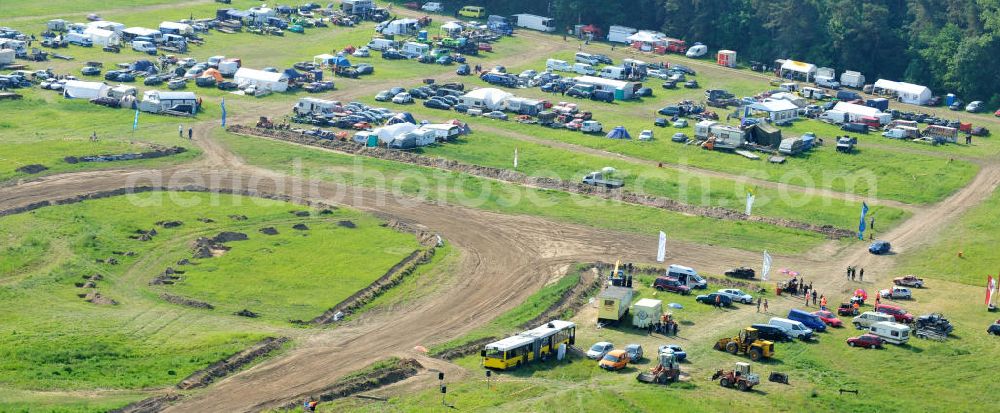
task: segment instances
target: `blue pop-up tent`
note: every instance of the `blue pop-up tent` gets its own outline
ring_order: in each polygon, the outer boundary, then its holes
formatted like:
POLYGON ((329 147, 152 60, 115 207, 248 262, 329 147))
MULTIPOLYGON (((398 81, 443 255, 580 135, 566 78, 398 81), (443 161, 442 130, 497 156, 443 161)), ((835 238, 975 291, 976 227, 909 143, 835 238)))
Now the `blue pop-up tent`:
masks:
POLYGON ((617 126, 609 132, 605 137, 612 139, 631 139, 631 136, 623 126, 617 126))
POLYGON ((395 115, 390 118, 386 123, 388 125, 403 123, 417 124, 416 120, 410 113, 406 112, 402 112, 395 115))

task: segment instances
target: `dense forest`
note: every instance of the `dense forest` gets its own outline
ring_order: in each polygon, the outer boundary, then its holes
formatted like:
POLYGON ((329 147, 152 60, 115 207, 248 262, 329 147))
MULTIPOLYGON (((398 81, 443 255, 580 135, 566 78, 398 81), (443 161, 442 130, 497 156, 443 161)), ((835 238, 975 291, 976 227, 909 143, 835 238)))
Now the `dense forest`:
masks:
POLYGON ((673 37, 705 43, 712 49, 732 49, 738 52, 741 60, 773 61, 778 58, 792 58, 842 70, 855 70, 864 73, 868 79, 885 78, 927 85, 937 94, 956 93, 966 101, 985 100, 992 107, 1000 106, 1000 73, 994 59, 1000 58, 1000 0, 541 0, 446 0, 441 3, 452 9, 471 3, 486 6, 490 14, 532 13, 556 18, 562 27, 578 24, 593 24, 605 29, 612 24, 661 31, 673 37))

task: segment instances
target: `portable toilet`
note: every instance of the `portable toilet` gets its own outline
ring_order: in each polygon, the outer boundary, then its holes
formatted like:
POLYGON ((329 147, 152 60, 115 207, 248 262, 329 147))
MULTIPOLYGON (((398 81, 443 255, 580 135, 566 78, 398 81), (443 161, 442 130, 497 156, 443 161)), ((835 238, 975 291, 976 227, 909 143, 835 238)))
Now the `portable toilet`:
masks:
POLYGON ((428 32, 425 30, 420 30, 417 35, 417 41, 420 42, 427 42, 428 38, 428 32))
POLYGON ((717 64, 721 66, 733 68, 737 67, 736 66, 736 52, 731 50, 720 50, 717 55, 717 64))
POLYGON ((946 95, 945 105, 950 107, 954 103, 956 99, 956 95, 952 93, 950 93, 946 95))
POLYGON ((642 298, 633 305, 631 311, 633 318, 632 322, 635 327, 640 328, 647 328, 652 324, 660 320, 662 313, 662 301, 648 298, 642 298))

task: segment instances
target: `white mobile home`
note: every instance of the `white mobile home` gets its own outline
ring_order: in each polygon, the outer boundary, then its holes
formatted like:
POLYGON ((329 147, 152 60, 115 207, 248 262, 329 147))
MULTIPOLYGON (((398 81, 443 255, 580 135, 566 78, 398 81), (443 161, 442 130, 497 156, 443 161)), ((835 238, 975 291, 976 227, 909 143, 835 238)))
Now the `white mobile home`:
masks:
POLYGON ((529 14, 514 14, 512 17, 516 26, 544 32, 554 32, 556 29, 556 24, 554 19, 546 17, 529 14))
POLYGON ((430 46, 426 44, 422 43, 414 42, 405 42, 402 46, 400 52, 404 55, 411 57, 418 57, 430 54, 431 50, 430 46))
POLYGON ((121 35, 123 41, 130 41, 138 37, 147 37, 152 39, 156 43, 162 42, 162 33, 156 30, 139 27, 131 27, 122 30, 121 35))
POLYGON ((142 100, 139 105, 139 110, 152 113, 160 113, 167 110, 178 110, 182 107, 191 114, 195 114, 198 111, 197 98, 193 92, 166 92, 151 90, 145 92, 142 100))
POLYGON ((424 129, 435 131, 437 141, 444 141, 456 139, 463 131, 461 127, 451 124, 427 124, 420 127, 424 129))
POLYGON ((894 96, 901 102, 910 104, 925 105, 933 96, 931 90, 925 86, 902 82, 891 81, 883 79, 878 79, 873 86, 873 94, 894 96))
POLYGON ((254 85, 260 90, 268 90, 272 92, 286 92, 288 85, 288 78, 282 73, 276 73, 246 68, 245 67, 237 70, 234 76, 234 80, 240 87, 244 87, 254 85))
POLYGON ((517 97, 510 97, 505 102, 505 110, 514 113, 526 115, 535 116, 540 112, 544 110, 544 104, 542 101, 534 99, 517 97))
POLYGON ((309 97, 304 97, 299 99, 296 105, 293 109, 293 112, 299 115, 324 114, 331 114, 342 111, 341 103, 337 101, 320 99, 309 97))
POLYGON ((879 109, 861 105, 845 102, 838 102, 830 112, 841 112, 846 114, 847 120, 851 122, 856 122, 865 117, 873 117, 879 120, 880 124, 886 124, 892 121, 891 114, 881 112, 879 109))
POLYGON ((63 96, 67 98, 76 99, 92 99, 109 96, 108 95, 110 89, 108 85, 100 82, 93 82, 70 80, 65 83, 63 91, 63 96))
POLYGON ((886 342, 899 345, 904 344, 908 341, 911 328, 908 326, 894 322, 884 322, 876 322, 869 327, 869 332, 885 340, 886 342))

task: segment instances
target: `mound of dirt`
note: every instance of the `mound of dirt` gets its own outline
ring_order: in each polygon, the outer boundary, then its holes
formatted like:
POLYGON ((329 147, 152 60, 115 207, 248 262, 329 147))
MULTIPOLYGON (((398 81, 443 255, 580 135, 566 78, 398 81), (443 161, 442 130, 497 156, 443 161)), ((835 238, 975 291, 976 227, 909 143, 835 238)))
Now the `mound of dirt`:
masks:
POLYGON ((16 172, 31 174, 36 174, 49 169, 45 166, 40 164, 28 164, 30 165, 25 165, 16 169, 16 172))
POLYGON ((135 231, 136 235, 129 236, 130 239, 135 239, 141 241, 148 241, 158 234, 155 228, 148 231, 140 229, 135 231))
POLYGON ((183 223, 180 221, 159 221, 155 223, 165 228, 173 228, 181 226, 183 223))
POLYGON ((129 256, 130 257, 135 255, 135 252, 133 251, 112 251, 112 254, 125 256, 129 256))
POLYGON ((267 227, 263 228, 260 228, 259 231, 260 232, 266 235, 277 235, 279 232, 273 227, 267 227))
POLYGON ((292 228, 298 230, 309 230, 309 228, 306 224, 300 223, 299 224, 295 224, 292 228))
POLYGON ((192 265, 192 262, 188 259, 185 258, 178 261, 177 261, 176 265, 180 266, 187 265, 192 265))
MULTIPOLYGON (((395 365, 378 369, 366 374, 339 381, 335 384, 323 390, 318 397, 320 401, 327 402, 384 386, 404 380, 415 375, 424 368, 416 359, 401 359, 395 365)), ((283 409, 295 409, 299 404, 299 400, 282 406, 283 409)))
POLYGON ((260 316, 258 313, 255 313, 247 309, 244 309, 234 313, 234 315, 236 315, 251 318, 256 318, 260 316))
POLYGON ((310 212, 308 211, 290 211, 290 213, 298 217, 308 217, 310 216, 310 212))
POLYGON ((215 380, 238 370, 245 365, 281 347, 284 343, 288 341, 287 337, 268 337, 263 340, 250 347, 217 362, 202 370, 197 371, 178 383, 177 387, 184 390, 206 386, 215 380))
POLYGON ((233 220, 238 221, 244 221, 248 219, 248 217, 244 215, 229 215, 228 217, 233 220))
POLYGON ((182 297, 164 293, 160 295, 160 298, 168 302, 175 304, 196 308, 209 309, 209 310, 214 309, 214 306, 208 303, 194 300, 182 297))
POLYGON ((337 208, 325 208, 327 209, 323 209, 318 213, 321 215, 329 215, 333 214, 333 210, 337 208))
POLYGON ((114 300, 99 293, 94 291, 84 297, 85 301, 98 305, 117 305, 118 303, 114 300))
POLYGON ((113 258, 101 259, 95 259, 95 263, 106 263, 112 265, 118 265, 119 261, 116 259, 112 257, 113 258))
POLYGON ((177 394, 167 394, 169 395, 157 396, 141 400, 130 404, 118 409, 110 410, 109 413, 139 413, 158 412, 163 410, 171 403, 181 398, 181 395, 177 394))
POLYGON ((198 218, 197 220, 203 223, 213 223, 216 221, 210 218, 198 218))
POLYGON ((227 231, 220 233, 211 239, 212 242, 219 243, 224 243, 234 241, 240 241, 248 239, 248 235, 244 233, 227 231))
POLYGON ((338 226, 352 229, 357 227, 356 224, 349 220, 342 220, 338 222, 338 226))

